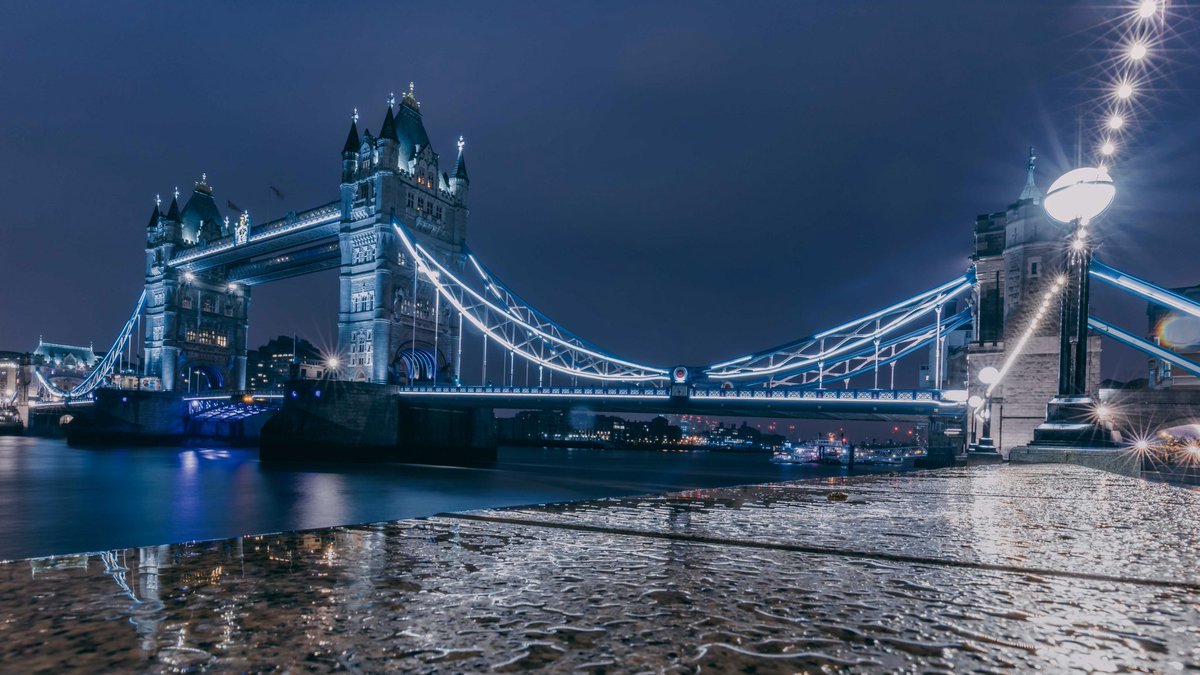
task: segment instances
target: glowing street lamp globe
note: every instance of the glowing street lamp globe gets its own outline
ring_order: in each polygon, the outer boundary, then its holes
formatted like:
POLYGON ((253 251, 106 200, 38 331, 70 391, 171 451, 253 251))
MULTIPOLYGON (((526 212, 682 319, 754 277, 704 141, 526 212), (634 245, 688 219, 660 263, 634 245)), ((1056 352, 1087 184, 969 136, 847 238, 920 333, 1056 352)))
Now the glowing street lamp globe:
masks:
POLYGON ((1000 373, 995 367, 988 366, 981 369, 978 374, 978 378, 981 384, 989 385, 998 381, 1000 373))
POLYGON ((1113 181, 1104 167, 1083 167, 1068 172, 1055 181, 1048 190, 1043 200, 1044 209, 1054 219, 1060 222, 1067 223, 1078 221, 1085 224, 1105 211, 1114 199, 1116 190, 1113 181))

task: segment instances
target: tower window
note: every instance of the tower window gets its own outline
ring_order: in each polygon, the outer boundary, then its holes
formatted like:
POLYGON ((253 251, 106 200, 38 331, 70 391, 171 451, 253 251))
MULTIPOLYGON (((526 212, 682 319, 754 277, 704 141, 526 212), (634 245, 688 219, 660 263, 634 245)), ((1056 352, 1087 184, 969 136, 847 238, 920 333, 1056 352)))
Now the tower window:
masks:
POLYGON ((1041 270, 1041 258, 1030 258, 1028 265, 1028 276, 1032 278, 1040 276, 1041 270))

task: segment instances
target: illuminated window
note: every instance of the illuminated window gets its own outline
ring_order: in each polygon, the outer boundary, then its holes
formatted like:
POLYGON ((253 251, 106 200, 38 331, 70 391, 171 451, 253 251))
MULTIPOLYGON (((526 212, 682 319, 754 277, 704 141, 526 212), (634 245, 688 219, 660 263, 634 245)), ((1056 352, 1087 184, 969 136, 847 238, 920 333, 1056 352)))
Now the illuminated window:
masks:
POLYGON ((375 297, 374 289, 357 292, 352 295, 352 312, 371 311, 374 309, 375 297))
POLYGON ((185 339, 188 342, 205 345, 214 345, 220 347, 228 347, 228 337, 223 334, 219 334, 214 330, 210 328, 205 328, 199 331, 192 329, 186 330, 185 339))
POLYGON ((373 331, 369 329, 355 330, 351 335, 350 350, 350 366, 368 366, 372 365, 373 359, 373 352, 371 346, 373 331))

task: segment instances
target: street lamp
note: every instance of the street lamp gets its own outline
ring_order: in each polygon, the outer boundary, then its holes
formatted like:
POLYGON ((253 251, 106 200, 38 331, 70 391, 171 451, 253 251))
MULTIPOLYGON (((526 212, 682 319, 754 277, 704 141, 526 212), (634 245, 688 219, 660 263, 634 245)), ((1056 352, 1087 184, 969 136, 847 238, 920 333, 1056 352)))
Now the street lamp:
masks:
POLYGON ((1068 236, 1066 282, 1061 292, 1059 376, 1058 394, 1048 403, 1046 422, 1035 430, 1034 444, 1090 446, 1111 444, 1111 434, 1094 423, 1093 415, 1095 406, 1087 392, 1089 269, 1095 244, 1088 234, 1088 225, 1111 205, 1116 193, 1115 185, 1104 166, 1077 168, 1066 173, 1051 185, 1043 201, 1047 214, 1056 221, 1072 225, 1068 236))
POLYGON ((982 409, 981 416, 983 421, 981 433, 979 440, 975 447, 976 452, 996 452, 995 442, 991 437, 991 397, 988 391, 992 385, 999 381, 1000 373, 998 369, 992 366, 986 366, 979 371, 976 378, 985 387, 985 395, 977 407, 982 409))

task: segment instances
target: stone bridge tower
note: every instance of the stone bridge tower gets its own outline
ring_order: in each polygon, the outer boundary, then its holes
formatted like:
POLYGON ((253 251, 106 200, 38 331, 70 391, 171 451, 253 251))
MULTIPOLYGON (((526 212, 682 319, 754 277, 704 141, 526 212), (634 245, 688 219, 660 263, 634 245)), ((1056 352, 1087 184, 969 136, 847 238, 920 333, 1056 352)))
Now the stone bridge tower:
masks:
POLYGON ((234 235, 228 220, 220 214, 206 176, 202 176, 182 210, 178 205, 179 193, 177 188, 167 212, 163 215, 157 203, 147 228, 146 261, 146 298, 144 310, 146 374, 160 379, 163 389, 170 391, 240 390, 245 388, 250 290, 242 284, 229 284, 223 267, 194 274, 171 267, 167 263, 181 251, 234 235))
POLYGON ((367 129, 360 136, 356 111, 342 153, 340 252, 341 256, 338 343, 341 374, 350 380, 380 383, 451 382, 458 378, 459 324, 447 304, 438 300, 435 288, 417 278, 414 262, 409 259, 391 224, 394 217, 445 266, 456 273, 464 271, 468 181, 461 137, 453 173, 442 171, 423 124, 421 109, 410 86, 398 103, 392 95, 377 137, 367 129))
MULTIPOLYGON (((974 335, 967 356, 970 394, 983 397, 985 388, 978 380, 979 371, 988 366, 999 368, 1031 325, 1032 319, 1049 288, 1065 267, 1066 239, 1070 229, 1048 217, 1041 204, 1043 194, 1035 184, 1035 157, 1031 147, 1027 165, 1026 183, 1017 200, 1004 211, 977 216, 975 227, 975 251, 973 257, 978 281, 973 300, 974 335)), ((1047 402, 1057 393, 1059 370, 1059 307, 1056 295, 1052 310, 1045 314, 1002 383, 993 391, 991 409, 991 434, 1002 453, 1032 441, 1034 428, 1045 420, 1047 402)), ((1097 391, 1100 351, 1099 337, 1092 336, 1089 345, 1089 391, 1097 391)))

